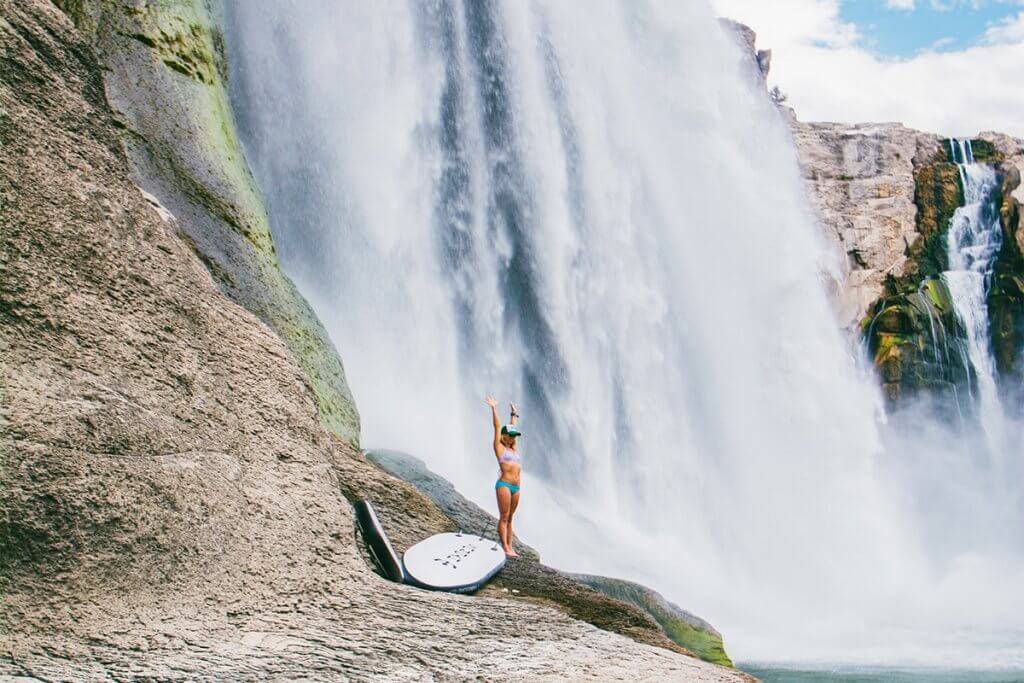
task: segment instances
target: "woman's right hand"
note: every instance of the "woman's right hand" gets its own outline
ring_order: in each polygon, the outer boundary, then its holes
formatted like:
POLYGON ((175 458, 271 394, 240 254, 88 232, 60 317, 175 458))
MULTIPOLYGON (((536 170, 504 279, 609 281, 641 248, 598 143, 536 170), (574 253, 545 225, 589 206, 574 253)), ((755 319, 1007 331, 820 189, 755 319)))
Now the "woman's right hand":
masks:
POLYGON ((495 398, 489 395, 485 397, 485 401, 492 409, 496 409, 498 404, 495 398))

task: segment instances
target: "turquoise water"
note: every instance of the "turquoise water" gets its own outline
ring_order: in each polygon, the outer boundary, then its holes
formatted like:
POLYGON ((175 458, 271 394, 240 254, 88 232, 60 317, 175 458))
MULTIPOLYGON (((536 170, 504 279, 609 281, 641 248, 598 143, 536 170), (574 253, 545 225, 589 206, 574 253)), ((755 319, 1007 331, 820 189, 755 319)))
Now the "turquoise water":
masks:
POLYGON ((741 664, 740 669, 759 678, 766 683, 815 683, 819 682, 838 683, 1024 683, 1024 670, 995 670, 991 671, 936 669, 891 669, 883 667, 840 667, 815 669, 806 669, 760 666, 756 664, 741 664))

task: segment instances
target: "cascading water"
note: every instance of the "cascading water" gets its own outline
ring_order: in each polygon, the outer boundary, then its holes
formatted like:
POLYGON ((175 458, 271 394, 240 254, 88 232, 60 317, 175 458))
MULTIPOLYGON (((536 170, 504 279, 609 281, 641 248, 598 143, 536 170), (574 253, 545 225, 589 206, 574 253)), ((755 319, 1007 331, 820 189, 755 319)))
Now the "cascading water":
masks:
POLYGON ((957 496, 909 467, 892 468, 876 423, 876 388, 858 372, 818 279, 827 254, 808 212, 786 127, 704 2, 345 2, 235 2, 228 6, 233 97, 249 158, 265 193, 283 265, 315 306, 341 352, 363 418, 365 446, 400 448, 419 456, 483 506, 492 507, 494 467, 484 393, 519 401, 525 427, 524 492, 516 530, 554 566, 639 579, 717 624, 739 658, 911 659, 971 650, 961 628, 976 616, 1004 659, 1021 656, 1013 630, 1021 627, 1019 563, 994 558, 989 540, 1007 512, 970 524, 972 542, 933 552, 919 532, 928 519, 907 503, 907 495, 957 496), (967 593, 984 578, 984 595, 967 593))
POLYGON ((975 163, 970 140, 950 139, 951 156, 958 166, 965 204, 956 210, 950 222, 947 247, 949 268, 942 276, 949 290, 957 314, 964 326, 969 360, 975 371, 980 418, 985 430, 992 440, 993 450, 998 449, 1001 439, 998 435, 1002 422, 1002 411, 997 391, 995 367, 990 348, 987 296, 996 257, 1002 244, 1002 231, 995 199, 999 186, 996 172, 990 165, 975 163))

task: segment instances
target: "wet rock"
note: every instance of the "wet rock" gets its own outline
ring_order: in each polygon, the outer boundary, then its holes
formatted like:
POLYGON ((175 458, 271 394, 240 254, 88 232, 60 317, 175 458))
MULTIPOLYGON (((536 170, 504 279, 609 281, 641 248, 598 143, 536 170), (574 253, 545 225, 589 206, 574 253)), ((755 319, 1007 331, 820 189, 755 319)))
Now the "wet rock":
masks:
POLYGON ((1003 403, 1019 412, 1024 410, 1024 228, 1021 224, 1020 202, 1024 197, 1024 190, 1021 186, 1021 175, 1024 168, 1024 142, 999 133, 982 133, 980 142, 986 142, 993 150, 989 155, 995 162, 1002 179, 999 198, 999 213, 1003 236, 1003 243, 994 267, 992 283, 987 299, 993 356, 998 374, 1000 391, 1003 403))
POLYGON ((921 236, 908 252, 909 263, 895 287, 915 287, 920 278, 938 275, 949 268, 946 239, 950 220, 955 212, 964 202, 963 188, 961 187, 958 168, 949 157, 948 147, 943 145, 929 158, 923 159, 914 164, 914 202, 917 208, 916 229, 921 236))
MULTIPOLYGON (((964 200, 959 171, 951 156, 948 141, 891 123, 878 126, 792 122, 793 130, 813 207, 826 234, 847 257, 844 279, 834 287, 841 321, 855 335, 865 335, 891 410, 912 398, 929 398, 941 412, 963 415, 973 410, 968 399, 974 375, 964 355, 965 335, 939 276, 948 268, 947 237, 950 220, 964 200)), ((1009 137, 987 134, 972 141, 977 161, 994 164, 1002 177, 1000 211, 1005 244, 997 259, 989 301, 992 344, 1004 393, 1017 391, 1024 368, 1024 307, 1017 278, 1024 277, 1024 261, 1020 257, 1019 203, 1013 193, 1019 188, 1021 142, 1009 137)))
POLYGON ((966 399, 970 383, 974 381, 971 367, 967 360, 963 327, 955 311, 946 285, 939 277, 924 279, 914 292, 889 295, 875 303, 862 323, 868 351, 877 369, 890 410, 896 410, 912 399, 926 397, 935 404, 936 409, 950 416, 960 416, 971 411, 972 407, 966 399))

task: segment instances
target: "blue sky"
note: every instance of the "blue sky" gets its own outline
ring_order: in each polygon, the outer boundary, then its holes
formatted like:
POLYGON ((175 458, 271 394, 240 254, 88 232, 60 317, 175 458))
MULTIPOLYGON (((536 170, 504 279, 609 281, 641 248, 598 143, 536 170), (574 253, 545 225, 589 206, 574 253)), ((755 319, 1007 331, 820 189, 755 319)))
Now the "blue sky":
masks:
POLYGON ((782 89, 801 121, 899 122, 916 129, 945 135, 970 136, 982 131, 1000 131, 1024 138, 1024 88, 1019 86, 1024 59, 1024 0, 711 0, 716 13, 744 22, 758 34, 758 47, 773 50, 769 83, 782 89))
POLYGON ((862 45, 880 56, 888 58, 908 58, 926 50, 953 51, 976 45, 983 40, 988 29, 1007 22, 1016 16, 1020 9, 1015 3, 992 0, 961 1, 949 0, 844 0, 840 6, 839 18, 856 26, 862 38, 862 45))

